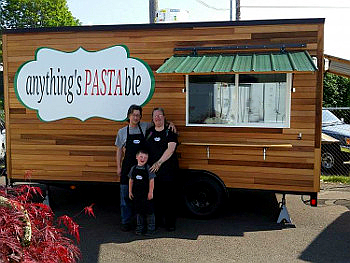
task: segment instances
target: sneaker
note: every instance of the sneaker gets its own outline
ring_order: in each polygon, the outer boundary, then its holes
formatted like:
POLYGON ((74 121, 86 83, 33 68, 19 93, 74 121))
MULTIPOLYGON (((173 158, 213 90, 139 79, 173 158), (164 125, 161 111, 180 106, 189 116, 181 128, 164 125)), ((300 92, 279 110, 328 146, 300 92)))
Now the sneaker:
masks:
POLYGON ((130 224, 121 224, 121 227, 120 227, 123 232, 127 232, 130 231, 131 227, 130 229, 130 224))
POLYGON ((151 230, 153 231, 148 231, 143 235, 148 236, 154 236, 155 234, 155 230, 151 230))
POLYGON ((141 230, 136 230, 135 233, 136 235, 141 236, 143 233, 143 231, 141 230))

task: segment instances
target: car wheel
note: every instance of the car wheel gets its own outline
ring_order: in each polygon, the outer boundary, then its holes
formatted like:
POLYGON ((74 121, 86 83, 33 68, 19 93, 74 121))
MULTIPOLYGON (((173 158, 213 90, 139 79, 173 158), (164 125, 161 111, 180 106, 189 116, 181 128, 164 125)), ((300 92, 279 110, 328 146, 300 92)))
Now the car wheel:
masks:
POLYGON ((335 160, 333 155, 332 154, 328 152, 324 152, 323 154, 322 152, 322 168, 326 169, 327 170, 333 169, 335 164, 335 160))
POLYGON ((206 177, 197 177, 192 179, 185 184, 184 191, 184 200, 185 206, 189 213, 197 217, 209 217, 214 215, 219 209, 223 201, 224 197, 224 190, 222 186, 214 179, 206 177))
POLYGON ((340 148, 334 147, 325 147, 322 149, 321 160, 321 168, 323 172, 328 174, 331 173, 336 174, 340 174, 345 173, 345 167, 343 164, 343 159, 341 153, 340 148))

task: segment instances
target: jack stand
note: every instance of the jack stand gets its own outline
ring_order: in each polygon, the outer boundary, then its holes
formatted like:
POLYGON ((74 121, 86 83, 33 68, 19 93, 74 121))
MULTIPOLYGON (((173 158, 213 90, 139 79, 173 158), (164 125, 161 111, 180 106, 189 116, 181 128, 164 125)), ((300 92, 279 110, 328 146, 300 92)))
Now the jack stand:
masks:
POLYGON ((280 203, 280 213, 277 222, 278 223, 286 224, 286 223, 290 224, 292 223, 287 209, 286 204, 285 194, 283 194, 282 199, 282 201, 280 203))

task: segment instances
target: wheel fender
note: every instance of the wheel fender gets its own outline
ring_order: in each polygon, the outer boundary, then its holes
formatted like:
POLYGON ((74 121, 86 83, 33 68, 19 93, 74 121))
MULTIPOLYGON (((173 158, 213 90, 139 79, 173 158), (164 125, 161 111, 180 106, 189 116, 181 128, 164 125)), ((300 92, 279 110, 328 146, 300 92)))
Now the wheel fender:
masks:
POLYGON ((219 184, 223 191, 226 197, 228 196, 228 192, 225 184, 221 178, 215 174, 209 171, 203 170, 196 170, 182 169, 180 173, 181 175, 181 182, 183 182, 183 184, 182 186, 184 187, 186 183, 192 182, 198 180, 199 178, 203 178, 205 177, 211 179, 215 181, 219 184))

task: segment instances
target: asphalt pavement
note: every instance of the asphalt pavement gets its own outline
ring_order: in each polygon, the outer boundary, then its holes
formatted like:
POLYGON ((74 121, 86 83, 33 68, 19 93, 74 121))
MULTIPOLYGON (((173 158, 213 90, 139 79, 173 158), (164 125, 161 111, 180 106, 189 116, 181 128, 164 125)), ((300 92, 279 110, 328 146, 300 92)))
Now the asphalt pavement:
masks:
POLYGON ((83 257, 81 262, 91 263, 128 262, 321 262, 350 262, 350 185, 332 184, 322 184, 322 189, 319 194, 318 207, 311 207, 303 203, 300 196, 287 195, 287 208, 293 224, 284 226, 276 223, 278 212, 278 203, 281 199, 281 195, 268 192, 248 191, 231 191, 230 198, 221 212, 214 218, 202 220, 189 217, 185 212, 180 209, 176 232, 167 232, 160 227, 154 237, 137 236, 132 232, 122 232, 119 228, 120 221, 118 187, 114 186, 97 187, 93 186, 82 189, 70 190, 57 188, 53 188, 52 202, 56 215, 66 214, 73 217, 80 226, 81 241, 80 246, 83 257), (93 203, 95 217, 87 216, 82 210, 93 203))
POLYGON ((76 215, 86 206, 94 203, 95 218, 81 214, 75 218, 81 226, 81 242, 80 246, 83 254, 82 262, 90 263, 125 262, 326 262, 350 262, 350 185, 326 184, 319 194, 319 207, 311 207, 304 204, 299 196, 287 195, 287 208, 293 223, 286 226, 275 223, 278 216, 278 204, 281 200, 281 196, 268 192, 246 191, 231 191, 229 199, 221 213, 214 218, 202 220, 189 217, 185 212, 180 209, 176 232, 167 232, 160 227, 154 237, 140 237, 131 232, 123 232, 119 230, 120 216, 118 206, 119 200, 117 187, 90 188, 80 192, 56 190, 54 197, 58 202, 56 213, 61 214, 76 215))

